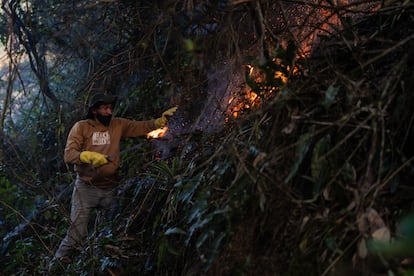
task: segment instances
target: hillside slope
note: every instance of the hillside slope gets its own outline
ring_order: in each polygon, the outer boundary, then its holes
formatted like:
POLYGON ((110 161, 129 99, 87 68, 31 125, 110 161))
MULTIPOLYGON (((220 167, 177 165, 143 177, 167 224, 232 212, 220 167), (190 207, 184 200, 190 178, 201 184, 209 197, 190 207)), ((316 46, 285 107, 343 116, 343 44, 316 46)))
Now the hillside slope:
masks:
MULTIPOLYGON (((382 273, 409 274, 413 246, 403 247, 399 242, 403 236, 410 246, 414 239, 413 229, 400 230, 414 221, 404 216, 410 215, 414 196, 411 181, 414 172, 413 162, 414 80, 414 5, 409 1, 389 1, 390 5, 373 15, 357 22, 349 18, 342 18, 343 30, 328 37, 322 37, 309 58, 300 58, 290 44, 260 64, 264 79, 257 81, 246 75, 247 82, 260 99, 255 104, 249 103, 237 110, 239 116, 229 113, 226 122, 207 131, 197 130, 175 133, 158 140, 147 140, 143 146, 123 155, 121 170, 125 180, 119 193, 120 205, 112 220, 101 221, 99 212, 91 221, 91 234, 71 264, 62 264, 53 272, 48 271, 53 252, 67 229, 67 218, 61 218, 61 214, 67 214, 69 196, 63 195, 37 207, 28 219, 16 211, 23 223, 7 234, 1 247, 1 262, 4 268, 0 274, 40 275, 177 275, 378 275, 382 273), (161 156, 157 150, 160 145, 168 145, 168 152, 161 156), (284 82, 275 72, 281 70, 289 77, 284 82), (275 65, 273 60, 282 60, 285 66, 275 65), (268 83, 280 85, 278 89, 271 88, 268 83)), ((159 100, 152 90, 156 77, 130 93, 131 104, 135 95, 138 105, 159 100)), ((188 103, 193 111, 200 112, 201 99, 195 104, 188 91, 182 109, 188 103)), ((189 79, 188 88, 199 80, 189 79)), ((147 105, 142 109, 149 113, 153 108, 147 105)), ((138 141, 132 140, 122 146, 127 147, 138 141)))
POLYGON ((379 258, 370 246, 373 239, 387 242, 400 236, 397 225, 403 216, 410 212, 413 197, 411 185, 413 153, 411 143, 413 132, 413 42, 413 5, 406 2, 384 10, 358 23, 348 22, 344 31, 321 41, 310 59, 296 61, 300 69, 279 92, 272 95, 259 108, 248 110, 236 120, 228 122, 223 130, 212 133, 191 133, 178 138, 184 141, 171 152, 171 158, 149 167, 145 185, 139 179, 127 194, 134 194, 133 203, 126 207, 118 231, 123 232, 125 241, 118 241, 117 248, 122 248, 132 257, 119 263, 125 273, 146 271, 150 275, 341 275, 374 275, 388 271, 404 272, 407 268, 400 262, 409 255, 390 255, 389 259, 379 258))
MULTIPOLYGON (((407 3, 387 9, 358 23, 348 22, 343 32, 321 40, 320 44, 313 51, 313 55, 307 62, 309 70, 293 77, 283 91, 259 110, 247 116, 226 148, 222 156, 233 156, 235 172, 232 184, 236 180, 249 182, 246 193, 254 198, 244 208, 244 216, 234 228, 231 241, 222 249, 211 270, 214 275, 231 275, 237 272, 248 275, 374 275, 387 272, 406 273, 410 270, 400 262, 412 255, 413 251, 396 250, 391 254, 382 254, 369 249, 373 239, 388 242, 401 237, 399 222, 412 211, 413 146, 410 142, 413 138, 414 72, 414 55, 413 4, 407 3), (257 148, 256 158, 249 158, 249 151, 253 147, 257 148)), ((404 237, 412 241, 413 235, 412 229, 404 237)))

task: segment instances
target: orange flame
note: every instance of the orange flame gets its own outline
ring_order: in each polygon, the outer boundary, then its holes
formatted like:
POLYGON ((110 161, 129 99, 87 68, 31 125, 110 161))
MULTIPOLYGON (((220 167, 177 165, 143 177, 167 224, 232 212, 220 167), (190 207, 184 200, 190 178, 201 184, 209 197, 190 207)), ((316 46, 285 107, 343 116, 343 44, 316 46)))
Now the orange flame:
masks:
MULTIPOLYGON (((232 106, 229 110, 229 112, 234 118, 238 117, 243 110, 250 109, 256 106, 260 105, 262 100, 257 93, 253 91, 247 86, 245 89, 244 98, 239 98, 231 97, 228 102, 229 105, 236 101, 236 104, 232 106)), ((249 71, 249 76, 257 82, 261 82, 265 77, 253 66, 247 63, 248 73, 249 71)), ((275 78, 279 78, 284 84, 288 81, 288 77, 284 73, 280 71, 275 71, 275 78)), ((272 93, 278 89, 277 87, 264 87, 268 94, 272 93)), ((274 62, 280 62, 275 60, 274 62)))
POLYGON ((161 138, 165 136, 168 129, 168 127, 163 127, 152 131, 147 134, 147 138, 155 138, 153 139, 161 138))
MULTIPOLYGON (((361 1, 351 5, 349 0, 332 0, 333 6, 320 7, 319 5, 313 7, 299 4, 296 8, 292 5, 292 11, 301 9, 303 13, 316 14, 320 16, 305 17, 299 16, 288 19, 286 23, 289 24, 289 31, 293 36, 295 41, 298 45, 298 52, 295 59, 299 60, 311 56, 312 47, 318 43, 322 36, 329 36, 341 30, 343 26, 342 19, 349 16, 350 18, 364 16, 366 11, 370 10, 374 11, 380 8, 380 4, 373 2, 381 2, 379 1, 361 1), (343 7, 344 14, 334 7, 343 7)), ((231 117, 236 118, 244 111, 261 105, 263 101, 269 98, 274 92, 279 91, 281 87, 271 85, 260 87, 260 91, 253 91, 246 85, 240 92, 238 96, 234 96, 229 99, 228 104, 226 122, 228 122, 231 117)), ((272 62, 277 65, 284 66, 282 71, 274 71, 274 78, 281 81, 281 83, 286 84, 290 75, 296 75, 300 69, 300 64, 294 63, 293 67, 283 64, 279 58, 273 58, 272 62)), ((246 68, 250 79, 259 85, 263 84, 265 77, 261 71, 253 65, 247 63, 246 68)), ((289 41, 282 39, 280 45, 282 49, 287 49, 289 41)), ((250 2, 246 0, 232 0, 238 3, 250 2)))

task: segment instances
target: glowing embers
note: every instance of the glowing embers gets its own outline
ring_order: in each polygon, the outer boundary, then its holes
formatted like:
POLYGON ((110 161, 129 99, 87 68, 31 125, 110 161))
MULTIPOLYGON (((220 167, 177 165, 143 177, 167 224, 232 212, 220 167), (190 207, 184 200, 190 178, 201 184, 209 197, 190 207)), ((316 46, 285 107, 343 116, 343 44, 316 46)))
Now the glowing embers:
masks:
POLYGON ((151 138, 155 139, 164 137, 165 136, 167 131, 168 131, 168 127, 163 127, 152 131, 147 134, 147 138, 151 138))
POLYGON ((229 114, 230 112, 233 117, 238 117, 239 115, 243 110, 253 108, 253 106, 260 105, 261 101, 261 100, 255 92, 251 91, 247 91, 244 93, 244 97, 240 98, 231 97, 228 102, 228 106, 232 106, 229 110, 229 114))
MULTIPOLYGON (((235 118, 248 109, 252 109, 260 106, 263 102, 269 98, 285 84, 288 80, 287 76, 290 71, 289 66, 283 67, 279 64, 277 58, 271 61, 272 65, 264 66, 259 68, 249 64, 246 67, 245 77, 246 79, 246 86, 241 89, 240 93, 231 97, 228 101, 228 107, 227 114, 235 118)), ((229 117, 225 120, 228 121, 229 117)))
MULTIPOLYGON (((282 83, 287 83, 288 79, 288 78, 284 73, 280 71, 276 71, 275 74, 275 79, 280 79, 282 83)), ((273 86, 271 89, 273 89, 273 87, 275 91, 276 90, 273 86)))

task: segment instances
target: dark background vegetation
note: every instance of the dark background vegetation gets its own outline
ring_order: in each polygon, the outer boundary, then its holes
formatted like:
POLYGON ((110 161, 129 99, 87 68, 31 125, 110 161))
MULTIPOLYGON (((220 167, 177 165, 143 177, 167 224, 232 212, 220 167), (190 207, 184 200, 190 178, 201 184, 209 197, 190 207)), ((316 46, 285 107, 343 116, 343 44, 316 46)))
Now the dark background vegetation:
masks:
POLYGON ((99 210, 91 221, 91 231, 85 245, 70 265, 59 264, 60 273, 73 275, 411 275, 414 239, 414 220, 411 216, 413 197, 413 162, 414 21, 412 1, 276 1, 272 0, 160 1, 105 0, 99 1, 74 1, 2 0, 0 36, 3 47, 0 87, 1 111, 0 190, 0 275, 55 275, 48 270, 52 257, 68 226, 69 203, 73 178, 72 168, 62 158, 67 134, 74 122, 84 117, 88 100, 93 93, 104 91, 118 96, 116 115, 138 120, 156 117, 166 108, 176 105, 180 107, 170 122, 167 135, 159 139, 137 138, 123 141, 123 150, 141 145, 123 154, 120 172, 123 178, 119 193, 120 205, 113 220, 103 220, 99 210))

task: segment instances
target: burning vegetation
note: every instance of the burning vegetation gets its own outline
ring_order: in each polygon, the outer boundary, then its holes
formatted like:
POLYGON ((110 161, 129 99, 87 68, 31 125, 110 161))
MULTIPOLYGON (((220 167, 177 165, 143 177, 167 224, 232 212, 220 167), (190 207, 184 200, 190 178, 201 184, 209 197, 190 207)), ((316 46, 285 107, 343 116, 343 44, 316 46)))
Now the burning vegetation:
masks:
MULTIPOLYGON (((377 1, 358 1, 336 0, 326 4, 315 1, 310 1, 298 3, 291 3, 277 2, 273 4, 280 12, 279 16, 266 27, 263 31, 260 45, 263 49, 256 61, 245 65, 245 88, 238 91, 235 95, 230 91, 228 102, 227 114, 235 118, 246 110, 259 107, 264 102, 271 98, 286 85, 290 76, 300 73, 304 73, 305 68, 300 62, 310 57, 314 48, 320 43, 321 39, 340 33, 349 27, 350 22, 356 20, 362 16, 373 12, 381 7, 381 3, 377 1), (289 30, 283 30, 284 34, 276 39, 275 32, 279 32, 285 27, 289 30)), ((260 7, 257 7, 259 15, 261 14, 260 7)), ((229 116, 225 120, 228 122, 229 116)))
MULTIPOLYGON (((387 272, 411 275, 412 249, 409 244, 414 240, 411 202, 413 198, 410 185, 414 172, 412 166, 414 152, 408 142, 414 134, 412 124, 414 99, 412 93, 414 35, 412 30, 414 5, 406 1, 395 1, 387 8, 357 23, 343 24, 336 32, 312 45, 312 53, 306 60, 307 67, 302 67, 284 86, 278 86, 277 95, 264 103, 253 113, 239 119, 237 130, 221 149, 229 149, 221 154, 217 153, 217 159, 229 159, 225 155, 232 155, 235 160, 232 184, 237 185, 252 184, 250 192, 256 194, 256 200, 227 247, 215 264, 213 270, 217 274, 233 271, 242 263, 247 265, 244 272, 260 274, 325 275, 380 275, 387 272), (250 264, 245 263, 248 255, 250 264), (382 27, 378 29, 378 21, 382 27)), ((251 86, 253 91, 261 91, 255 81, 251 86)))
MULTIPOLYGON (((102 17, 81 17, 86 28, 72 36, 68 27, 60 30, 58 45, 68 43, 94 70, 84 87, 72 91, 90 91, 93 83, 126 83, 128 96, 124 97, 133 114, 150 115, 162 104, 178 104, 180 116, 172 119, 168 127, 148 135, 154 143, 144 143, 138 153, 130 152, 122 158, 122 188, 119 192, 120 208, 114 219, 107 223, 100 223, 99 214, 95 222, 96 235, 88 237, 87 246, 75 256, 75 262, 62 268, 67 274, 166 275, 371 275, 381 273, 410 275, 413 243, 412 192, 414 149, 412 145, 414 116, 413 1, 243 1, 170 1, 168 6, 162 1, 95 1, 86 8, 103 7, 94 12, 102 17), (75 38, 81 33, 87 34, 93 25, 106 32, 97 36, 103 40, 90 41, 94 35, 83 35, 80 45, 91 45, 85 52, 79 50, 75 38), (187 49, 176 41, 183 41, 182 33, 186 35, 187 49), (161 145, 162 153, 154 151, 154 145, 161 145), (99 59, 93 53, 110 53, 99 59), (108 44, 115 41, 112 51, 108 51, 108 44)), ((27 171, 10 152, 29 152, 29 162, 36 156, 46 156, 46 148, 31 151, 11 148, 7 153, 11 162, 4 165, 1 181, 7 188, 0 187, 2 224, 7 226, 0 259, 3 273, 45 274, 52 250, 64 232, 62 226, 68 223, 62 211, 66 206, 56 183, 69 187, 71 174, 64 165, 56 175, 50 175, 50 168, 56 164, 56 149, 49 150, 51 163, 43 168, 39 162, 31 162, 27 171), (32 187, 33 181, 48 193, 36 198, 36 206, 28 219, 10 204, 17 198, 23 208, 29 205, 16 184, 32 187), (17 176, 15 182, 6 179, 14 172, 17 176), (37 205, 41 198, 46 198, 43 205, 37 205)), ((64 9, 64 2, 49 9, 64 9)), ((46 132, 45 141, 55 134, 46 132)), ((43 122, 49 131, 52 122, 43 122)), ((40 190, 36 184, 31 193, 40 190)), ((39 136, 29 141, 40 141, 39 136)), ((42 131, 32 131, 40 136, 42 131)))
MULTIPOLYGON (((412 248, 403 245, 402 236, 413 242, 413 232, 402 234, 399 229, 413 222, 409 214, 413 197, 409 183, 414 174, 412 166, 414 152, 409 142, 413 135, 412 123, 414 99, 412 93, 413 54, 413 4, 406 2, 395 2, 391 6, 357 23, 342 21, 330 35, 314 41, 307 55, 303 55, 303 47, 297 47, 295 43, 287 43, 266 60, 257 59, 245 66, 245 86, 238 87, 238 93, 229 97, 226 103, 226 131, 200 137, 195 135, 188 138, 181 154, 184 158, 180 166, 177 160, 165 164, 168 168, 155 168, 159 174, 177 185, 175 196, 183 200, 172 201, 170 211, 179 209, 193 219, 170 224, 166 232, 184 236, 183 241, 193 237, 196 242, 195 255, 212 275, 226 275, 238 273, 271 275, 275 274, 302 275, 377 275, 374 273, 399 272, 409 276, 412 248), (379 30, 376 22, 382 22, 383 29, 379 30), (177 170, 175 175, 170 174, 172 169, 177 170), (203 233, 197 235, 195 228, 203 233)), ((175 236, 167 240, 173 244, 175 236)))

